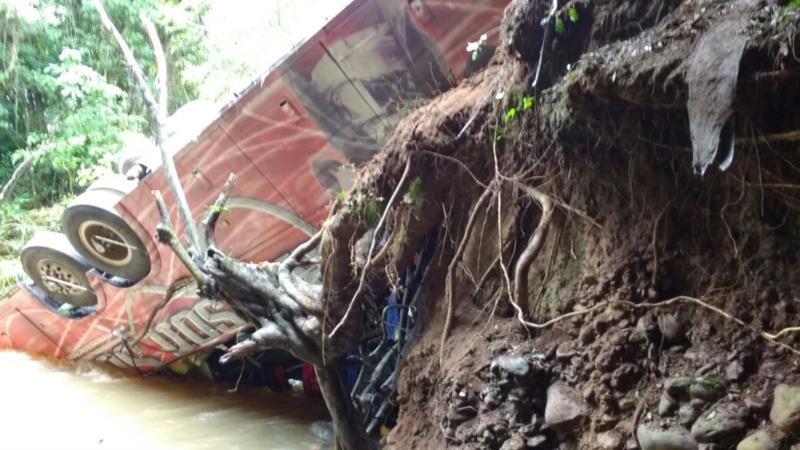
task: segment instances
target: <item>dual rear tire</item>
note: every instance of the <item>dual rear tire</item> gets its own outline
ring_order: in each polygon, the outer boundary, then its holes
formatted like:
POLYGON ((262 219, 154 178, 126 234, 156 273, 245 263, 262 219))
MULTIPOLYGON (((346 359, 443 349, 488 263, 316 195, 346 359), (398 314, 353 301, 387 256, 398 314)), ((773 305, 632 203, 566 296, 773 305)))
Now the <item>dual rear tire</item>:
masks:
POLYGON ((23 267, 33 281, 47 296, 49 305, 58 308, 66 304, 76 307, 90 307, 97 304, 97 299, 86 273, 94 268, 105 278, 118 285, 129 285, 143 279, 150 271, 150 257, 143 241, 130 224, 113 208, 136 184, 118 175, 97 180, 88 190, 76 198, 66 209, 62 218, 63 233, 39 232, 25 246, 20 254, 23 267))

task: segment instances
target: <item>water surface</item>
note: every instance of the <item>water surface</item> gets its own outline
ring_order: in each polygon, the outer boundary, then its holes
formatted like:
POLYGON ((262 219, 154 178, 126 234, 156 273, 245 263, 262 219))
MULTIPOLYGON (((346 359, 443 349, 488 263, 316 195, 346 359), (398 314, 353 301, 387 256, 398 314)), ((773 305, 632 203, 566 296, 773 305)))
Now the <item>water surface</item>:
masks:
POLYGON ((188 449, 293 449, 319 449, 323 443, 312 431, 312 422, 327 419, 322 403, 291 394, 271 394, 267 388, 241 388, 235 393, 228 392, 229 386, 210 383, 187 382, 154 378, 143 379, 136 376, 82 363, 54 362, 11 351, 0 351, 0 449, 188 449))

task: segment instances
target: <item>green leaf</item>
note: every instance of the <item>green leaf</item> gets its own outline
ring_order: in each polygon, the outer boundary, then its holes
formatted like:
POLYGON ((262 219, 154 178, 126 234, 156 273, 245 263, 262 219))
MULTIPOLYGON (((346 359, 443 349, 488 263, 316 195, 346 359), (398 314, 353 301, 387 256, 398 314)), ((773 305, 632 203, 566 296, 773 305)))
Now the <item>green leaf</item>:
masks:
POLYGON ((517 111, 516 108, 513 107, 506 111, 504 119, 506 121, 513 119, 516 115, 517 111))
POLYGON ((554 27, 557 34, 562 34, 565 30, 565 24, 562 18, 560 17, 556 17, 555 20, 554 27))
POLYGON ((576 23, 579 19, 579 14, 576 8, 571 6, 567 8, 567 14, 571 22, 576 23))
POLYGON ((525 96, 527 97, 523 97, 522 104, 522 109, 525 110, 529 109, 533 106, 534 98, 531 96, 525 96))

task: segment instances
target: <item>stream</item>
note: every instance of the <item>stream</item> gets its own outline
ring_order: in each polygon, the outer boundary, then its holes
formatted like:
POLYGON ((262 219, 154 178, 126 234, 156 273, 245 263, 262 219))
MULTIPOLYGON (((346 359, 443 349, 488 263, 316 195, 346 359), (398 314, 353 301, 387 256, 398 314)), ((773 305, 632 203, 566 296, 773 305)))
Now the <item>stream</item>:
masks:
POLYGON ((242 387, 237 392, 229 392, 230 386, 207 382, 172 380, 154 377, 143 379, 135 375, 83 363, 54 362, 15 352, 0 351, 0 448, 5 449, 227 449, 320 449, 323 444, 321 437, 327 429, 324 421, 328 420, 322 401, 305 399, 301 394, 274 394, 265 388, 242 387))

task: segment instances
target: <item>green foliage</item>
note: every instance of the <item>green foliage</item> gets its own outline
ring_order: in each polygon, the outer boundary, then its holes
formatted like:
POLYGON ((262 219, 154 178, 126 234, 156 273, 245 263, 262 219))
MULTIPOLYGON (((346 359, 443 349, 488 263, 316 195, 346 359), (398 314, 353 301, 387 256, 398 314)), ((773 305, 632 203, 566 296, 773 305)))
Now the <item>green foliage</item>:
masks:
POLYGON ((25 276, 19 260, 18 253, 22 247, 33 235, 37 229, 45 229, 55 231, 60 230, 62 213, 68 202, 62 201, 50 207, 31 211, 24 210, 16 202, 0 204, 0 300, 25 276))
POLYGON ((790 14, 796 14, 796 10, 800 7, 800 0, 790 0, 787 4, 780 9, 779 14, 779 18, 780 22, 784 22, 788 19, 790 14))
POLYGON ((693 380, 693 383, 713 388, 719 388, 723 386, 721 382, 718 379, 709 377, 698 377, 693 380))
MULTIPOLYGON (((501 120, 496 121, 499 123, 490 126, 492 143, 501 141, 507 134, 515 119, 519 117, 526 111, 532 108, 535 100, 534 97, 522 94, 518 92, 512 91, 509 96, 508 106, 502 114, 501 120)), ((499 98, 505 98, 504 95, 499 98)))
POLYGON ((567 8, 567 14, 569 18, 569 20, 573 23, 577 23, 579 19, 579 14, 576 8, 572 6, 571 6, 567 8))
POLYGON ((29 185, 29 192, 34 195, 36 200, 51 203, 67 193, 75 193, 76 187, 85 186, 105 170, 111 170, 112 156, 122 147, 118 136, 124 131, 139 129, 143 123, 141 117, 130 114, 127 96, 120 88, 107 82, 105 78, 90 67, 82 64, 81 52, 65 47, 60 54, 58 63, 49 65, 43 70, 41 87, 47 90, 47 95, 54 99, 44 113, 48 126, 46 132, 33 132, 28 135, 26 148, 15 151, 12 155, 12 162, 20 160, 28 153, 32 158, 35 178, 51 180, 45 187, 36 182, 29 185))
POLYGON ((350 198, 352 210, 355 216, 364 221, 370 226, 375 226, 380 220, 382 214, 381 205, 381 199, 369 196, 362 192, 357 192, 350 198))
POLYGON ((421 211, 422 206, 424 199, 422 181, 420 177, 416 177, 409 185, 408 191, 404 194, 403 201, 404 203, 412 206, 418 215, 421 211))
POLYGON ((557 34, 562 34, 565 30, 565 23, 563 19, 559 16, 558 15, 555 19, 554 24, 554 28, 557 34))
MULTIPOLYGON (((557 34, 562 34, 566 29, 566 23, 559 13, 554 19, 554 29, 557 34)), ((577 23, 579 19, 579 13, 577 9, 573 6, 566 7, 566 18, 572 23, 577 23)))
MULTIPOLYGON (((90 182, 100 171, 110 166, 112 155, 121 146, 117 135, 124 130, 138 131, 147 126, 145 108, 137 90, 131 86, 128 71, 117 45, 101 25, 97 13, 89 1, 37 0, 21 0, 13 2, 0 1, 0 99, 0 185, 8 179, 16 163, 27 153, 34 158, 33 175, 22 181, 15 191, 14 201, 32 207, 49 204, 90 182)), ((108 12, 149 76, 154 76, 155 69, 149 43, 142 29, 139 13, 152 17, 160 31, 170 65, 170 105, 173 110, 197 95, 195 86, 185 81, 183 72, 204 58, 203 33, 197 24, 203 12, 202 6, 182 7, 182 3, 203 5, 205 1, 176 3, 168 0, 103 0, 108 12)))

